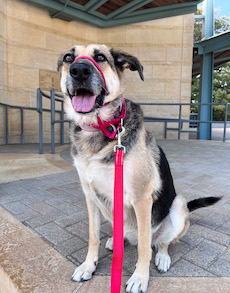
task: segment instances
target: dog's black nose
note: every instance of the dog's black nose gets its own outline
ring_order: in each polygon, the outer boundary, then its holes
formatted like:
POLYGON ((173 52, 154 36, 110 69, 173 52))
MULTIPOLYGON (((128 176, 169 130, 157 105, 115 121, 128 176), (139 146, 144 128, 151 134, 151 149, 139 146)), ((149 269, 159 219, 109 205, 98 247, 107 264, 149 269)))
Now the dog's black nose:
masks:
POLYGON ((86 80, 90 76, 92 72, 92 68, 89 64, 83 63, 75 63, 71 65, 70 70, 70 75, 74 78, 80 81, 86 80))

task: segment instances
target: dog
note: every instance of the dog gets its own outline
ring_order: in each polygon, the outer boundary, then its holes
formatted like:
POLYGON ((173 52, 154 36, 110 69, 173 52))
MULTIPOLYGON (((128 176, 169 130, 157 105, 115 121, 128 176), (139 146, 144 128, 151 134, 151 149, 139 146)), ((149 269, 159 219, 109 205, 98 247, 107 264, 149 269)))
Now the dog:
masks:
MULTIPOLYGON (((74 272, 72 278, 75 281, 89 280, 96 269, 98 261, 98 252, 100 241, 100 229, 101 213, 112 225, 113 221, 114 164, 115 155, 114 147, 117 143, 115 135, 119 127, 121 112, 126 112, 123 123, 126 132, 122 137, 122 145, 126 147, 126 152, 124 160, 124 238, 134 245, 138 245, 138 258, 135 271, 126 284, 126 292, 138 293, 147 291, 150 261, 152 257, 152 247, 156 248, 155 263, 159 271, 165 272, 169 269, 171 261, 168 251, 169 244, 181 238, 186 232, 189 226, 189 213, 193 210, 211 205, 217 202, 221 198, 213 197, 196 199, 187 203, 182 196, 176 194, 169 165, 163 150, 158 146, 153 136, 145 129, 142 110, 139 105, 123 97, 124 89, 122 78, 125 69, 138 72, 140 78, 144 81, 143 67, 137 58, 120 50, 101 45, 91 45, 83 46, 73 46, 58 59, 58 71, 61 77, 61 89, 65 96, 65 111, 68 117, 72 121, 70 130, 71 146, 71 153, 80 178, 86 201, 89 219, 89 244, 86 259, 74 272), (117 125, 109 125, 103 126, 106 121, 118 121, 117 125)), ((113 250, 113 238, 108 238, 106 245, 107 249, 113 250)))

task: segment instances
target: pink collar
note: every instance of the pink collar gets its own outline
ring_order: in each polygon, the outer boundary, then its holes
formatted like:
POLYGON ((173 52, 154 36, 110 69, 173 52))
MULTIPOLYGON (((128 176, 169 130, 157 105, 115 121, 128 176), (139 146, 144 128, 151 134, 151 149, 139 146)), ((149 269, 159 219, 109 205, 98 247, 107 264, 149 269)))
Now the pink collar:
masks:
MULTIPOLYGON (((126 113, 126 104, 124 99, 123 97, 121 106, 120 114, 119 118, 115 118, 108 121, 102 121, 100 117, 98 115, 97 119, 98 125, 94 124, 90 125, 86 125, 85 124, 86 128, 92 126, 93 128, 93 130, 82 129, 82 130, 91 132, 100 131, 107 137, 111 139, 116 139, 116 135, 118 130, 121 126, 121 120, 124 120, 126 113), (114 130, 111 132, 107 129, 111 126, 112 126, 114 130)), ((82 59, 87 59, 91 61, 94 64, 101 74, 104 81, 105 89, 105 95, 106 93, 106 81, 103 72, 97 62, 93 59, 87 56, 78 56, 73 62, 74 64, 77 60, 82 59)))

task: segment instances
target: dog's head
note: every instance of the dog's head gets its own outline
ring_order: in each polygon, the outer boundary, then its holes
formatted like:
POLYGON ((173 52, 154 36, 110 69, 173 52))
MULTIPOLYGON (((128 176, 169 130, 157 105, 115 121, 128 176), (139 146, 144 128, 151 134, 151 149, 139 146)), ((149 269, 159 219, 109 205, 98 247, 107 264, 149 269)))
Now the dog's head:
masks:
POLYGON ((84 124, 91 120, 99 114, 102 116, 111 115, 111 113, 106 113, 105 108, 109 109, 107 105, 121 95, 123 90, 121 84, 122 73, 126 67, 133 71, 138 71, 141 79, 144 80, 143 73, 143 68, 138 59, 122 51, 102 45, 90 45, 86 46, 73 46, 58 59, 58 70, 61 76, 61 87, 62 91, 65 95, 65 109, 69 118, 79 124, 84 120, 84 124), (78 58, 82 56, 90 57, 88 58, 78 58), (95 62, 89 59, 92 58, 95 62))

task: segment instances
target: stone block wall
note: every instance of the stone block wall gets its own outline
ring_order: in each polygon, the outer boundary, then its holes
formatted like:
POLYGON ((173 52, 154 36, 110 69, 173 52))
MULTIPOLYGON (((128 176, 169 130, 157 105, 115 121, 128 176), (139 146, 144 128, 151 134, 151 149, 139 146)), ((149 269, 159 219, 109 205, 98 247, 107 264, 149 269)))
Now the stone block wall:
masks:
MULTIPOLYGON (((8 86, 7 65, 7 42, 6 38, 7 34, 6 24, 7 4, 7 0, 3 0, 1 1, 0 2, 0 102, 5 103, 7 103, 8 99, 7 84, 8 86)), ((5 113, 4 109, 1 105, 0 108, 0 122, 0 144, 3 140, 3 136, 5 139, 5 113)))
MULTIPOLYGON (((5 102, 12 105, 18 105, 36 107, 36 90, 39 86, 43 90, 53 87, 58 91, 58 76, 56 72, 57 59, 61 53, 73 45, 79 44, 100 43, 119 48, 138 57, 144 67, 145 82, 143 83, 136 72, 126 71, 125 76, 125 96, 137 102, 190 102, 193 32, 193 14, 145 22, 108 29, 100 29, 87 24, 75 21, 69 22, 58 19, 51 19, 47 10, 41 9, 35 6, 19 0, 1 0, 0 9, 0 47, 1 53, 0 60, 1 64, 0 81, 0 102, 5 102), (53 76, 48 78, 49 74, 53 76)), ((25 142, 38 142, 38 112, 27 112, 25 116, 25 142)), ((16 110, 11 110, 9 122, 10 143, 20 143, 20 116, 16 110)), ((174 107, 168 107, 152 106, 143 108, 146 115, 161 117, 178 117, 178 110, 174 107)), ((50 114, 44 114, 44 142, 50 142, 50 114)), ((163 124, 148 123, 147 127, 154 131, 157 137, 163 137, 163 124)), ((0 142, 5 144, 4 121, 0 122, 1 127, 0 142)), ((59 126, 55 124, 56 132, 56 142, 59 142, 59 126)), ((188 117, 190 109, 183 109, 183 117, 188 117)), ((49 100, 44 101, 44 107, 49 107, 49 100)), ((177 132, 172 132, 169 136, 176 137, 177 132)), ((4 113, 2 107, 0 107, 0 114, 4 113)), ((65 141, 69 141, 66 133, 65 141)), ((67 134, 68 125, 65 130, 67 134)))

